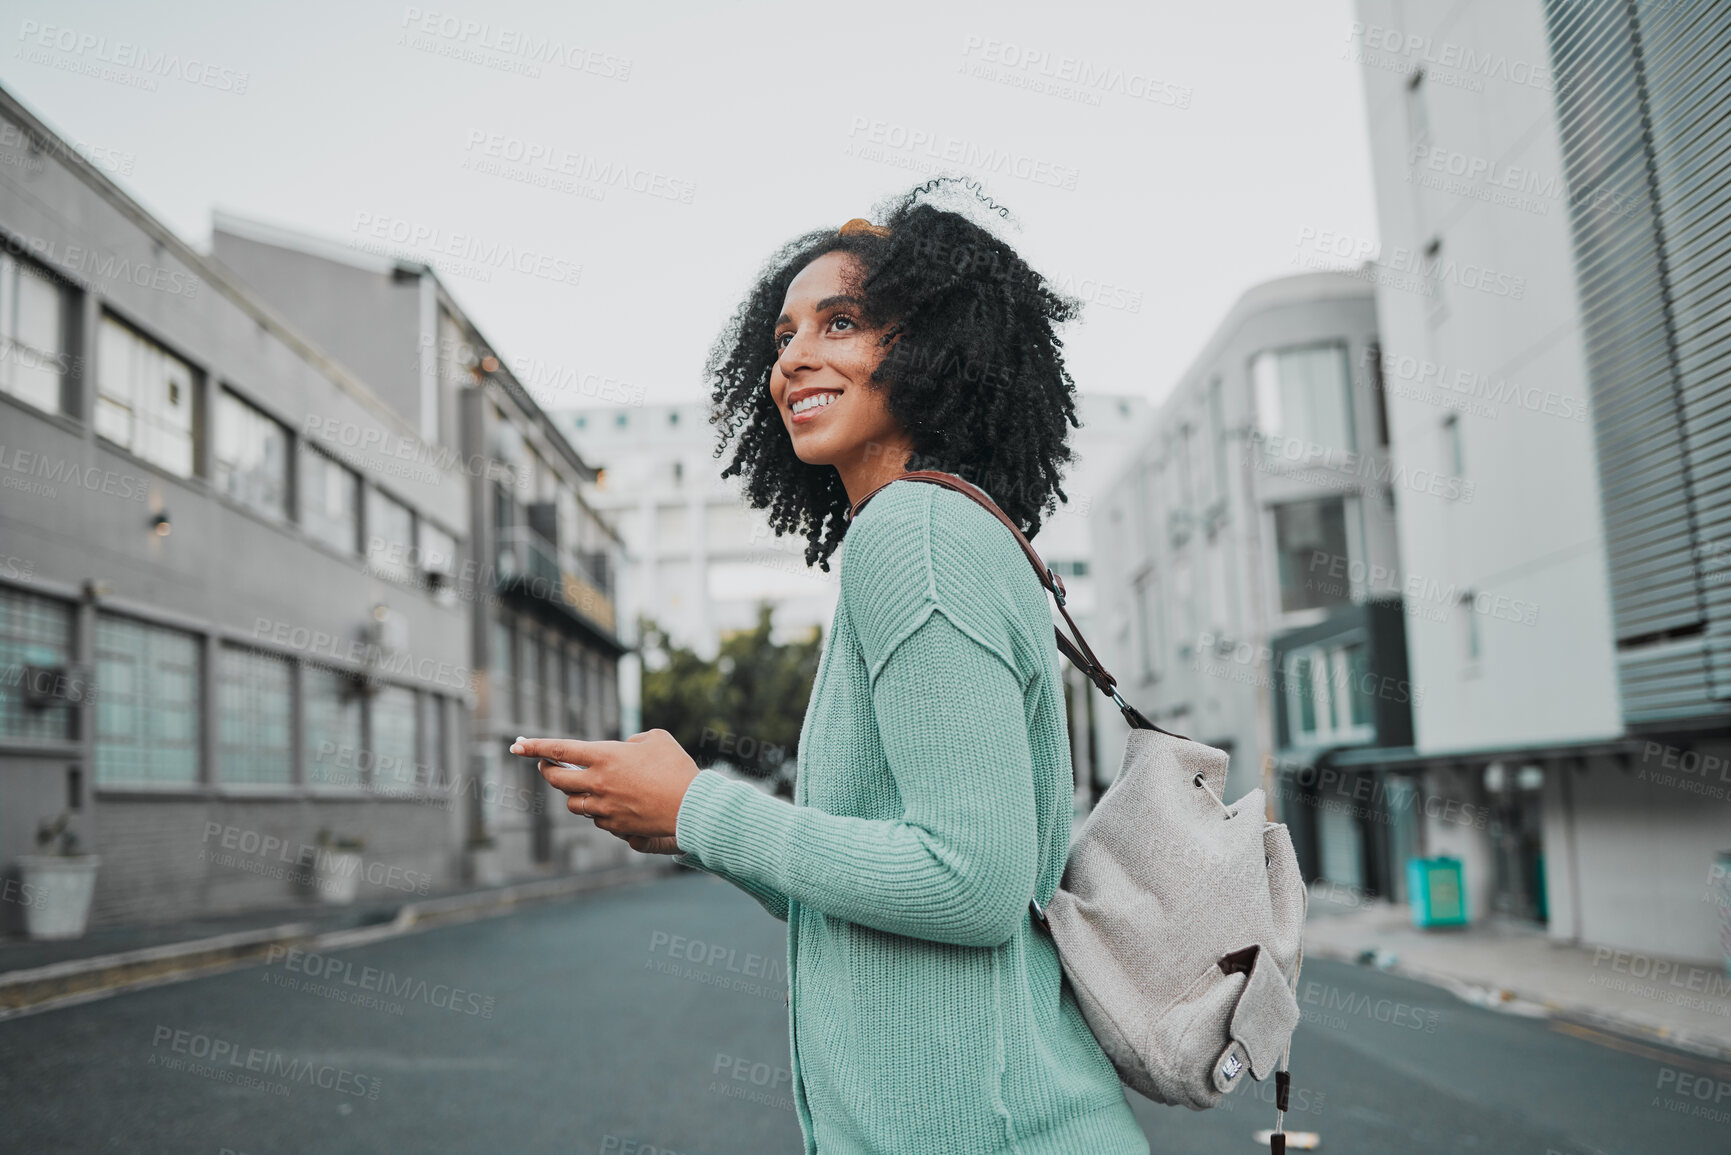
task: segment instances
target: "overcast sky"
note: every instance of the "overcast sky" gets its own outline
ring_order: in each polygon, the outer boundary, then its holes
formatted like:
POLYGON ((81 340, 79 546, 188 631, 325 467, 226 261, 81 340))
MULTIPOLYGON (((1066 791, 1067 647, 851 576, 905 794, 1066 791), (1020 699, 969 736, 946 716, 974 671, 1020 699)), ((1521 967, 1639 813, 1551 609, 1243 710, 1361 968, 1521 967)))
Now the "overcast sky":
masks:
POLYGON ((214 209, 432 262, 509 363, 635 386, 653 403, 699 397, 705 352, 762 259, 793 234, 868 214, 874 202, 938 171, 976 175, 1018 218, 1010 236, 1036 267, 1091 303, 1067 342, 1080 389, 1163 397, 1236 297, 1254 282, 1292 273, 1301 228, 1376 236, 1360 81, 1347 58, 1350 0, 1093 4, 661 4, 464 0, 460 7, 346 1, 281 5, 0 0, 0 81, 54 128, 88 148, 130 193, 196 246, 206 248, 214 209), (509 251, 529 272, 491 262, 509 251))

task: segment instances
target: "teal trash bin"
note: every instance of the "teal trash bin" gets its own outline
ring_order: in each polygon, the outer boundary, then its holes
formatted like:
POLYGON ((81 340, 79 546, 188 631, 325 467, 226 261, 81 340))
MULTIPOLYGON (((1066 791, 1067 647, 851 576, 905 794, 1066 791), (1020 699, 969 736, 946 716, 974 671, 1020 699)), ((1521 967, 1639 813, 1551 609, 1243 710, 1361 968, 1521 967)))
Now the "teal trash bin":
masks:
POLYGON ((1467 919, 1461 860, 1452 857, 1410 858, 1407 864, 1408 895, 1414 927, 1465 926, 1467 919))

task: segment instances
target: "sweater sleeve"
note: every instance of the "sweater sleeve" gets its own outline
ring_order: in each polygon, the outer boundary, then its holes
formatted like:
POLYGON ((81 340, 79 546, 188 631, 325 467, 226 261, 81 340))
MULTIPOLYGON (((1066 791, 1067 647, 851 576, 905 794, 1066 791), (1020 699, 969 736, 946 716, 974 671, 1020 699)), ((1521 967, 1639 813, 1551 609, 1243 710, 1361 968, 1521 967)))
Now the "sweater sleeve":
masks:
POLYGON ((789 917, 789 905, 786 895, 755 882, 735 876, 713 867, 707 866, 692 853, 688 851, 675 856, 673 860, 678 864, 710 873, 734 885, 757 901, 769 914, 785 923, 789 917))
MULTIPOLYGON (((849 543, 855 558, 870 558, 851 583, 844 567, 843 594, 865 651, 877 727, 903 813, 886 820, 837 815, 776 799, 712 771, 701 771, 683 798, 676 822, 677 838, 711 869, 770 889, 837 918, 910 937, 962 945, 991 946, 1007 941, 1017 930, 1034 888, 1038 856, 1032 755, 1023 706, 1024 677, 1010 656, 1009 626, 987 597, 952 608, 936 592, 958 586, 932 573, 929 521, 923 516, 879 519, 888 530, 849 543)), ((901 509, 921 502, 904 494, 901 509)))

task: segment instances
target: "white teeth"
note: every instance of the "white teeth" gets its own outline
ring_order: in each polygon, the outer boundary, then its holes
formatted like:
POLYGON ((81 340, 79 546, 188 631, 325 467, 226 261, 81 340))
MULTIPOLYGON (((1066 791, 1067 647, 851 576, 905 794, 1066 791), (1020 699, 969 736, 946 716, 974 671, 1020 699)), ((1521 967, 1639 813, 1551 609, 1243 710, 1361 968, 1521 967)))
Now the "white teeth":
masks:
POLYGON ((792 414, 799 414, 814 409, 824 407, 831 403, 837 395, 833 393, 821 393, 810 395, 794 403, 791 407, 792 414))

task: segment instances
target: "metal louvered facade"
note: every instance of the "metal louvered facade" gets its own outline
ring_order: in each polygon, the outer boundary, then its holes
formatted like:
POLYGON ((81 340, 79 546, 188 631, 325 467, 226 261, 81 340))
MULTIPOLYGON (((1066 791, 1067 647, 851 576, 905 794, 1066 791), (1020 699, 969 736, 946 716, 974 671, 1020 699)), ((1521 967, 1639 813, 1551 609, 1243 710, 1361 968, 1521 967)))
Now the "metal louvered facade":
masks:
POLYGON ((1584 339, 1592 391, 1621 689, 1626 721, 1632 725, 1731 712, 1731 194, 1726 187, 1731 158, 1731 5, 1710 0, 1544 0, 1556 82, 1557 112, 1570 192, 1584 339))

